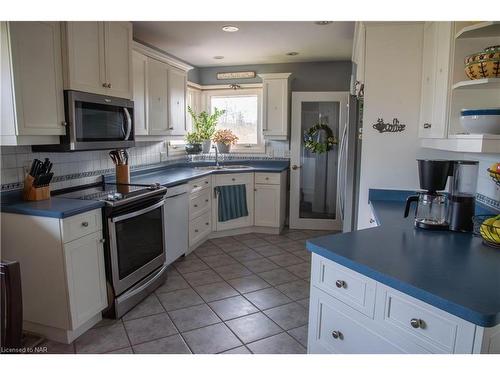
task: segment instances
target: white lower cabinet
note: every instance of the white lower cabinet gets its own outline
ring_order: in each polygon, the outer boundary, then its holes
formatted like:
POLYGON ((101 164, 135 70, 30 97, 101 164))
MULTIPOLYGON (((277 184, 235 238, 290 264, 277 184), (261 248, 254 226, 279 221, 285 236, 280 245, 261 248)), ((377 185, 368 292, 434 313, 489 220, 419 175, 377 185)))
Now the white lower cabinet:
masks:
POLYGON ((188 185, 189 199, 189 251, 193 250, 205 240, 210 234, 212 230, 212 202, 211 175, 191 181, 188 185))
POLYGON ((443 354, 460 353, 500 353, 500 325, 490 328, 483 328, 396 290, 323 257, 313 253, 312 261, 308 348, 309 353, 348 353, 353 354, 374 353, 439 353, 443 354))
POLYGON ((20 261, 23 302, 23 329, 59 342, 70 343, 102 319, 101 313, 107 306, 107 300, 101 210, 88 212, 63 219, 15 214, 2 213, 2 234, 1 241, 3 258, 14 261, 20 261))
POLYGON ((286 171, 279 174, 275 173, 255 173, 255 200, 255 226, 268 227, 276 227, 280 228, 284 226, 286 211, 286 171))

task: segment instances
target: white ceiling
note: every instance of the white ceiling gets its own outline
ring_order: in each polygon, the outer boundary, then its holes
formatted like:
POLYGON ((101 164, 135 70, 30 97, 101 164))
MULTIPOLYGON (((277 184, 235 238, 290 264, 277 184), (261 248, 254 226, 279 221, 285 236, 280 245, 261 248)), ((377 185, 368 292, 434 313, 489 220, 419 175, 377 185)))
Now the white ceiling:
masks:
POLYGON ((229 22, 194 22, 152 22, 134 22, 134 38, 152 45, 165 51, 197 67, 276 63, 345 60, 351 60, 354 26, 354 22, 335 22, 322 26, 317 25, 313 22, 256 22, 229 22), (221 28, 225 25, 236 25, 240 31, 232 33, 223 32, 221 28), (286 52, 299 52, 298 56, 286 56, 286 52), (213 57, 219 55, 225 56, 223 60, 215 60, 213 57))

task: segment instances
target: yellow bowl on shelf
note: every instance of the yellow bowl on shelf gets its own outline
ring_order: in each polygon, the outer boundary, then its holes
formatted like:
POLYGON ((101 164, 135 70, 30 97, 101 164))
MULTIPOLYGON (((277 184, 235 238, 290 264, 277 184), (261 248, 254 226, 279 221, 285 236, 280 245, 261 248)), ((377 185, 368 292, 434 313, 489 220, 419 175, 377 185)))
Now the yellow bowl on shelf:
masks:
POLYGON ((465 73, 470 80, 486 78, 500 78, 500 46, 492 46, 486 48, 481 52, 467 56, 465 59, 465 73))

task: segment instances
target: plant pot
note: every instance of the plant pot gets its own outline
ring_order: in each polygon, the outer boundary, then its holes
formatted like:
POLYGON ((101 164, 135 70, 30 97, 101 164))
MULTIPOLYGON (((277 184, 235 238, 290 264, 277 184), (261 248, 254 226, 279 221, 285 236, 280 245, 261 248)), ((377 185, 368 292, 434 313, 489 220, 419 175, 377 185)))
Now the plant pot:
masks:
POLYGON ((201 145, 202 145, 202 152, 204 153, 208 153, 210 152, 211 144, 211 140, 207 140, 203 141, 201 145))
POLYGON ((226 144, 218 142, 217 144, 218 152, 223 154, 225 153, 229 153, 231 145, 230 144, 226 144))
POLYGON ((202 144, 200 143, 195 143, 193 144, 186 144, 185 146, 185 150, 187 154, 199 154, 202 150, 202 144))

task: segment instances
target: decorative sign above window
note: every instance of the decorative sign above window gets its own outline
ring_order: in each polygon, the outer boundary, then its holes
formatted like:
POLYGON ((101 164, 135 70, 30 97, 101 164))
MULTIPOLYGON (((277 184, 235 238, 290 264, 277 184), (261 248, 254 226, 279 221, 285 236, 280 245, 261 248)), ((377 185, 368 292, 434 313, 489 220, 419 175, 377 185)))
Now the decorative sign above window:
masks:
POLYGON ((384 122, 383 118, 378 118, 377 123, 373 124, 373 128, 381 133, 390 132, 402 132, 404 131, 406 126, 405 124, 401 124, 397 118, 394 118, 392 123, 384 123, 384 122))
POLYGON ((217 79, 219 80, 240 79, 248 79, 255 78, 256 74, 255 71, 247 71, 243 72, 227 72, 217 73, 217 79))

